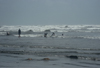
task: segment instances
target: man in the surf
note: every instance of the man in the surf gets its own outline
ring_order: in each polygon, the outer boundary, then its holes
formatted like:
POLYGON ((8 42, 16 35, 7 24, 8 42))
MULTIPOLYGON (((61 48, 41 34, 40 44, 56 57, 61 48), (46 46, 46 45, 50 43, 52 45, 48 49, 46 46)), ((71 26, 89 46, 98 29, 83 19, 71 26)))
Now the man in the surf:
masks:
POLYGON ((21 34, 21 30, 19 28, 18 32, 19 38, 21 34))
POLYGON ((54 31, 51 36, 51 37, 55 36, 55 35, 54 31))
POLYGON ((11 33, 7 32, 7 36, 11 35, 9 34, 11 33))
POLYGON ((44 37, 47 37, 47 34, 49 33, 44 33, 44 37))

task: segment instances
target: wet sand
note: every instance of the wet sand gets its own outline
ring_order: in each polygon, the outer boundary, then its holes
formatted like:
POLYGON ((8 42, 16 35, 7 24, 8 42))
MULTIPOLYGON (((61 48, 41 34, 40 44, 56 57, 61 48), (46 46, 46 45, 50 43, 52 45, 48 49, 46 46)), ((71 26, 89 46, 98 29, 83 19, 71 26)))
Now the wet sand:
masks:
POLYGON ((92 42, 94 42, 89 45, 91 45, 92 46, 100 43, 96 40, 89 40, 87 41, 87 39, 76 38, 77 39, 71 38, 51 38, 37 37, 33 38, 27 37, 21 37, 21 38, 10 36, 12 37, 1 37, 2 40, 0 46, 0 68, 99 68, 100 66, 99 50, 100 51, 98 48, 92 48, 94 47, 87 48, 90 46, 87 46, 89 44, 88 42, 92 42), (73 41, 73 43, 71 42, 68 41, 73 41), (76 43, 79 42, 80 40, 80 43, 76 43), (85 44, 81 44, 84 43, 86 43, 85 44), (84 40, 84 42, 82 41, 84 40), (74 56, 71 56, 72 55, 74 56))

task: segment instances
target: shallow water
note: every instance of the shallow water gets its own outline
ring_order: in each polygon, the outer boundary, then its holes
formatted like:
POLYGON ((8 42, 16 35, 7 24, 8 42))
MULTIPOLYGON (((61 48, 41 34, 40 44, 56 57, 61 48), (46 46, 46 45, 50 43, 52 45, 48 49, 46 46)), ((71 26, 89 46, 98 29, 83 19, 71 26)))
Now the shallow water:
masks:
POLYGON ((55 32, 56 36, 52 37, 49 36, 53 33, 51 32, 49 32, 47 38, 43 37, 44 32, 29 33, 25 34, 22 33, 20 39, 16 33, 12 35, 8 36, 0 34, 0 68, 33 68, 42 68, 46 67, 51 68, 51 67, 56 68, 67 68, 65 67, 72 68, 74 67, 79 68, 99 68, 100 66, 100 41, 100 36, 99 32, 84 32, 68 31, 70 32, 55 32), (43 58, 48 58, 51 60, 43 60, 43 58), (77 58, 72 58, 69 56, 74 56, 77 58), (29 58, 31 58, 31 60, 26 60, 29 58), (62 33, 65 35, 63 36, 61 36, 62 33))
POLYGON ((90 40, 92 39, 85 39, 77 38, 79 39, 67 38, 51 38, 37 37, 33 38, 27 37, 20 37, 22 38, 14 37, 2 37, 2 41, 0 43, 1 43, 0 48, 1 59, 0 60, 1 64, 0 65, 1 68, 5 67, 10 68, 10 67, 17 68, 18 66, 21 67, 27 67, 25 68, 30 67, 30 68, 35 67, 49 67, 47 66, 52 67, 57 67, 61 68, 70 67, 77 67, 81 68, 80 67, 84 68, 84 67, 88 68, 92 67, 92 68, 96 67, 94 68, 99 68, 100 60, 100 48, 97 48, 100 46, 93 46, 98 44, 100 44, 99 42, 100 40, 94 39, 90 40), (72 59, 67 57, 67 56, 71 56, 69 55, 73 55, 78 57, 78 59, 72 59), (46 57, 51 59, 47 61, 46 62, 40 59, 42 59, 46 57), (30 61, 26 60, 27 58, 31 58, 34 59, 30 61), (92 43, 89 43, 90 42, 92 43), (90 46, 87 46, 88 45, 90 46), (26 65, 27 64, 29 65, 26 65))

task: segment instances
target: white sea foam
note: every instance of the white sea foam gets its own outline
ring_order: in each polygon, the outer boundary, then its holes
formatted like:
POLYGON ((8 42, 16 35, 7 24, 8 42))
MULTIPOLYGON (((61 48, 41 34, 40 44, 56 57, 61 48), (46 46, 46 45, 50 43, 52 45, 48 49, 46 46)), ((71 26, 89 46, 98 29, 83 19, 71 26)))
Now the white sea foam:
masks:
MULTIPOLYGON (((43 25, 45 26, 39 25, 34 25, 20 26, 16 25, 18 26, 1 26, 0 29, 0 35, 6 35, 6 32, 10 32, 12 35, 17 36, 18 36, 18 33, 17 32, 19 28, 20 28, 22 32, 21 36, 24 37, 38 37, 42 36, 43 38, 43 34, 45 30, 49 30, 51 32, 55 32, 64 33, 67 35, 64 35, 64 38, 69 38, 67 37, 76 38, 81 38, 96 39, 100 39, 100 34, 99 36, 100 30, 100 25, 43 25), (68 34, 69 32, 69 36, 68 34), (77 34, 74 34, 75 33, 77 34)), ((58 37, 63 37, 60 35, 62 34, 58 35, 58 37)), ((49 36, 52 34, 50 33, 47 35, 49 36)))
POLYGON ((100 32, 100 25, 67 25, 69 27, 65 27, 66 25, 48 25, 42 26, 38 25, 38 26, 33 25, 31 26, 2 26, 0 29, 0 31, 17 31, 19 28, 23 31, 33 30, 35 32, 39 32, 44 31, 48 29, 52 30, 53 31, 63 32, 72 31, 72 30, 75 31, 95 31, 95 30, 100 32))

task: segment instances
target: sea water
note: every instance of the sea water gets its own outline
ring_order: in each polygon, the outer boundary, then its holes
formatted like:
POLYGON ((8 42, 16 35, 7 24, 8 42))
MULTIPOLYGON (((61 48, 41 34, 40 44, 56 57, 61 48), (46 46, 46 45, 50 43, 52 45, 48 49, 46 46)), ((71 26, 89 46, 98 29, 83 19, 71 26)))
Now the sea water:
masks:
POLYGON ((0 26, 0 68, 24 68, 42 68, 46 67, 51 68, 51 67, 56 68, 67 68, 65 67, 72 68, 74 67, 79 68, 99 68, 100 66, 100 25, 47 25, 43 26, 39 25, 31 25, 27 26, 0 26), (18 37, 18 29, 21 29, 21 37, 18 37), (49 58, 49 60, 43 60, 43 58, 49 58), (44 37, 44 34, 47 33, 47 37, 44 37), (53 32, 54 33, 56 34, 53 36, 51 36, 53 32), (6 35, 6 34, 8 31, 10 35, 6 35), (72 58, 69 56, 73 56, 77 58, 72 58), (31 60, 26 60, 29 58, 31 58, 31 60))

